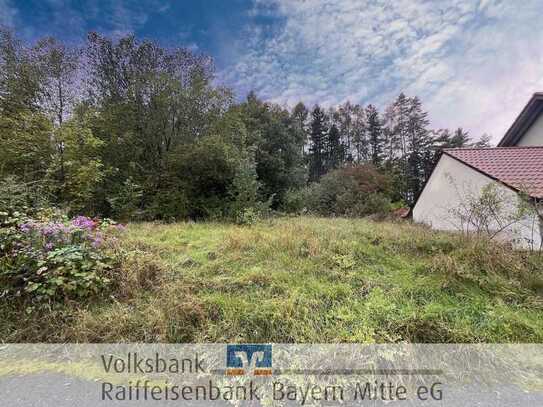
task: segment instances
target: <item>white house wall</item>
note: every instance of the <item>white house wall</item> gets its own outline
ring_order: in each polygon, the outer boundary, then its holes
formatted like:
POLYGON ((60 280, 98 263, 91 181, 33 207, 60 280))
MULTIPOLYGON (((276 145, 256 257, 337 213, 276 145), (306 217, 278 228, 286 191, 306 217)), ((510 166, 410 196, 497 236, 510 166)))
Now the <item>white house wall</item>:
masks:
MULTIPOLYGON (((457 160, 443 153, 413 210, 413 218, 415 222, 426 224, 437 230, 459 231, 473 230, 472 226, 462 225, 461 219, 454 214, 454 210, 465 206, 467 197, 479 197, 484 187, 491 183, 496 184, 508 203, 508 213, 512 215, 517 212, 518 197, 516 192, 457 160)), ((539 224, 530 217, 514 225, 502 233, 499 238, 511 241, 518 247, 526 248, 541 247, 541 233, 539 224)))
POLYGON ((528 130, 522 137, 516 145, 517 146, 543 146, 543 115, 540 115, 528 130))

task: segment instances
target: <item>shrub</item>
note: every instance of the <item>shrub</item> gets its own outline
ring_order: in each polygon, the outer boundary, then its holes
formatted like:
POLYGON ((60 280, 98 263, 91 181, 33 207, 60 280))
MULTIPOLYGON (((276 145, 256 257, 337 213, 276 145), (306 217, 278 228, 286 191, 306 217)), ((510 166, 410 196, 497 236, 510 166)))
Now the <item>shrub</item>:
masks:
POLYGON ((256 223, 261 220, 261 215, 259 211, 254 208, 250 207, 249 208, 245 208, 239 211, 236 215, 235 220, 237 224, 242 225, 252 225, 256 223))
POLYGON ((259 201, 259 192, 261 185, 258 179, 254 157, 254 151, 250 150, 248 156, 241 159, 233 180, 231 195, 232 203, 231 201, 229 211, 235 222, 239 224, 249 225, 257 223, 270 209, 273 198, 273 194, 266 202, 259 201))
POLYGON ((319 183, 311 185, 301 190, 288 192, 285 197, 284 209, 288 212, 303 212, 307 211, 326 216, 345 216, 358 217, 376 214, 386 214, 393 208, 390 199, 390 182, 388 178, 380 173, 372 166, 367 164, 335 170, 325 175, 319 183))
POLYGON ((123 228, 111 221, 100 222, 83 216, 79 216, 71 220, 58 221, 54 220, 43 221, 25 217, 16 212, 12 214, 1 212, 0 217, 1 224, 0 233, 0 292, 2 297, 12 298, 21 297, 34 303, 47 303, 69 299, 82 299, 98 293, 107 287, 110 281, 108 277, 113 261, 102 249, 106 241, 112 234, 112 230, 123 228))
POLYGON ((143 193, 143 189, 129 177, 118 190, 117 194, 107 200, 112 209, 113 216, 117 219, 125 220, 126 221, 135 218, 140 209, 143 193))
POLYGON ((8 176, 0 180, 0 212, 12 213, 15 212, 31 214, 41 209, 49 206, 48 189, 45 182, 41 183, 35 182, 26 183, 16 176, 8 176))
POLYGON ((306 213, 316 207, 316 202, 315 198, 317 195, 317 190, 318 184, 313 184, 301 189, 291 189, 286 192, 284 197, 283 204, 281 209, 288 213, 294 213, 301 214, 306 213))

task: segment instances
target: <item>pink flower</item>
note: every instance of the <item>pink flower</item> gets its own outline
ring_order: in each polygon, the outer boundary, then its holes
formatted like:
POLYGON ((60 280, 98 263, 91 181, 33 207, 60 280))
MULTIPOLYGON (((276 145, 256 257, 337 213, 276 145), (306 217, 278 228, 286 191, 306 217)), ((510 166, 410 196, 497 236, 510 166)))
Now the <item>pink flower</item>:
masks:
POLYGON ((84 216, 78 216, 72 220, 72 225, 79 228, 89 230, 93 230, 96 226, 96 222, 89 218, 84 216))
POLYGON ((19 228, 23 233, 28 233, 32 231, 37 226, 35 222, 33 221, 29 221, 20 225, 19 228))

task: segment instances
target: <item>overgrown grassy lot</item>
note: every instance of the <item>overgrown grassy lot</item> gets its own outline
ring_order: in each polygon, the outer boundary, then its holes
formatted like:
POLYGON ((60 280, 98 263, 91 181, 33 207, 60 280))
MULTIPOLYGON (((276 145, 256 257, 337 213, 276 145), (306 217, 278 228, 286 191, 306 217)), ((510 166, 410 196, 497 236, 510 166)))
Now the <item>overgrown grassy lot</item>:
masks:
POLYGON ((5 316, 0 324, 1 339, 5 341, 65 341, 114 342, 118 341, 205 342, 412 342, 543 342, 543 259, 535 254, 516 253, 490 242, 469 240, 407 224, 377 223, 361 219, 278 218, 251 227, 216 223, 131 224, 115 250, 123 258, 113 291, 87 304, 67 304, 46 313, 25 313, 15 304, 4 304, 0 310, 5 316))

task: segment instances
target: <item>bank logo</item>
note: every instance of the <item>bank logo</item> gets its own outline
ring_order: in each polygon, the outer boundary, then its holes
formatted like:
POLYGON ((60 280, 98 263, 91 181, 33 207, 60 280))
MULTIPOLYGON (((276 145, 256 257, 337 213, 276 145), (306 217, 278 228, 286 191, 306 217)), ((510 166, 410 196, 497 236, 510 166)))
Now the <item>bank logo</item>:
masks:
POLYGON ((272 374, 272 344, 247 344, 245 345, 227 345, 226 366, 227 367, 226 372, 227 375, 239 375, 252 374, 258 376, 268 376, 272 374))

